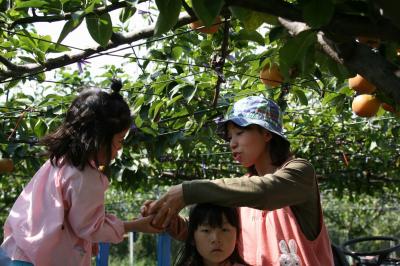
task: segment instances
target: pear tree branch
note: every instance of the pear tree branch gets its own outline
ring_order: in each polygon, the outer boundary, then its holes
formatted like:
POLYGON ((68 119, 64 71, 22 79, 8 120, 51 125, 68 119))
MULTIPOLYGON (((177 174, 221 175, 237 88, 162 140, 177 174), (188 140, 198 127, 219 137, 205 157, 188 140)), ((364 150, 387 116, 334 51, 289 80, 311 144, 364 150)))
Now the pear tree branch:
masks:
POLYGON ((220 58, 218 55, 217 58, 218 58, 212 66, 218 76, 217 82, 215 88, 214 96, 212 105, 214 106, 212 107, 217 107, 221 84, 225 82, 225 78, 223 76, 223 70, 226 58, 228 56, 229 34, 229 29, 230 25, 229 21, 226 17, 225 19, 224 26, 224 36, 222 42, 221 49, 221 53, 220 58))
MULTIPOLYGON (((114 34, 109 43, 105 47, 99 46, 86 49, 82 52, 75 54, 67 54, 54 58, 49 59, 41 64, 29 64, 18 66, 13 64, 5 58, 0 58, 0 62, 4 64, 7 68, 6 70, 0 70, 0 81, 3 82, 10 78, 20 78, 26 75, 30 75, 44 71, 47 71, 69 65, 87 58, 92 55, 112 49, 124 44, 129 44, 136 41, 152 37, 154 34, 155 25, 153 25, 125 34, 114 34)), ((186 14, 180 17, 175 27, 180 27, 189 24, 195 20, 186 14)))
MULTIPOLYGON (((19 19, 15 20, 10 26, 11 29, 16 27, 18 25, 23 25, 41 22, 54 22, 66 20, 70 20, 72 17, 73 13, 65 13, 62 15, 38 16, 26 17, 19 19)), ((118 9, 127 7, 131 5, 128 1, 124 1, 120 2, 115 2, 110 5, 101 7, 98 8, 93 10, 94 13, 101 15, 118 9)), ((139 0, 138 3, 145 2, 145 0, 139 0)))
MULTIPOLYGON (((396 104, 400 104, 400 69, 395 65, 388 61, 382 56, 367 46, 354 41, 350 42, 335 42, 323 32, 318 32, 318 41, 325 53, 335 60, 339 63, 344 65, 351 71, 361 75, 371 82, 388 97, 393 98, 396 104)), ((283 18, 279 18, 280 23, 293 34, 296 35, 309 28, 305 23, 297 22, 293 22, 283 18)))

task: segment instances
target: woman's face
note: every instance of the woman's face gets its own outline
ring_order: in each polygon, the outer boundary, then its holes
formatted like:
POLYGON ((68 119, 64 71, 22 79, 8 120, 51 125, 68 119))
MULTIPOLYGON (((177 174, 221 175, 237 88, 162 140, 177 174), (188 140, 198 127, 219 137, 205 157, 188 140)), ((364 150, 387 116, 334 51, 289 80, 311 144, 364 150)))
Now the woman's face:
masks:
POLYGON ((203 260, 205 266, 211 266, 222 265, 229 257, 234 251, 236 246, 237 233, 237 229, 229 223, 223 214, 223 222, 222 227, 212 227, 207 224, 203 224, 198 226, 194 233, 194 239, 196 248, 203 260))
POLYGON ((254 165, 260 164, 264 164, 268 155, 266 148, 266 144, 272 137, 271 133, 254 125, 244 128, 237 127, 233 122, 229 122, 227 126, 227 134, 230 145, 232 152, 233 158, 240 163, 243 167, 250 167, 254 165))

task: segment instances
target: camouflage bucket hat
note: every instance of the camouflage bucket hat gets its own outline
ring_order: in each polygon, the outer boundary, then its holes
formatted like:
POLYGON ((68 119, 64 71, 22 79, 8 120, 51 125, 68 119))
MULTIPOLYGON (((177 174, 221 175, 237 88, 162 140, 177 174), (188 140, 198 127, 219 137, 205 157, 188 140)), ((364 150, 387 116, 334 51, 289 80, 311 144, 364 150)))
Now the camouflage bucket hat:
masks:
POLYGON ((282 125, 282 114, 280 109, 278 105, 273 101, 262 96, 251 96, 238 100, 233 106, 227 113, 222 121, 218 122, 218 135, 225 139, 226 139, 226 123, 230 121, 241 127, 246 127, 253 124, 258 125, 279 136, 288 141, 286 137, 283 132, 282 125))

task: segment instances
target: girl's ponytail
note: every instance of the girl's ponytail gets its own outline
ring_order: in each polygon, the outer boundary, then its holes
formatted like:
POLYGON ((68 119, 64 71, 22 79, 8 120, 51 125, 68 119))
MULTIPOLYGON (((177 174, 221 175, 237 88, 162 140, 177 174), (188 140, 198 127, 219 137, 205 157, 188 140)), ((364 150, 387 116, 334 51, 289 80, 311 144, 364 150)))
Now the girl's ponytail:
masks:
POLYGON ((122 95, 121 97, 120 92, 123 86, 122 81, 119 79, 112 79, 110 88, 111 86, 112 94, 111 92, 110 96, 123 100, 122 95))

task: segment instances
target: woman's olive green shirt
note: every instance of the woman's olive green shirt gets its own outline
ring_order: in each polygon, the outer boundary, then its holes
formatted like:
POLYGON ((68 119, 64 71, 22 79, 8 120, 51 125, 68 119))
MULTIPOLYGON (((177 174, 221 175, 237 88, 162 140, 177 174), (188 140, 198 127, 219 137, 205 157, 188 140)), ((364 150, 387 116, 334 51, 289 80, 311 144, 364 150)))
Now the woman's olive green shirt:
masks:
POLYGON ((244 206, 262 210, 273 210, 289 206, 294 214, 305 236, 310 240, 315 239, 319 234, 321 227, 319 218, 322 214, 315 171, 313 167, 307 160, 296 158, 288 161, 272 174, 268 174, 261 176, 250 176, 246 175, 238 178, 223 178, 212 180, 195 180, 183 182, 183 193, 185 204, 206 203, 204 202, 231 207, 240 207, 244 206))

